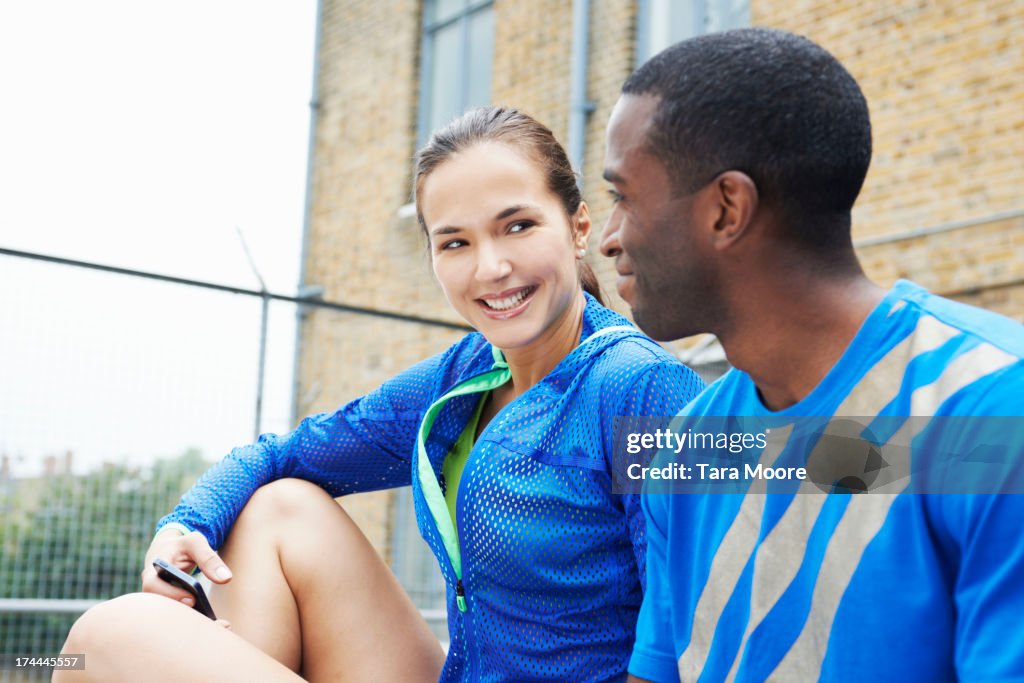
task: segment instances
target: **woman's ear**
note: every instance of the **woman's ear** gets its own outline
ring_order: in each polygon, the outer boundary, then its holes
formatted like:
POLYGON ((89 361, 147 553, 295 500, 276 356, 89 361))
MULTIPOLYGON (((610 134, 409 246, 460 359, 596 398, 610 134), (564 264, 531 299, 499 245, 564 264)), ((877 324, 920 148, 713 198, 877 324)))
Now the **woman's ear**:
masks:
POLYGON ((589 212, 589 208, 586 203, 581 201, 575 215, 571 217, 572 229, 574 245, 577 250, 586 250, 590 233, 592 228, 592 221, 589 212))

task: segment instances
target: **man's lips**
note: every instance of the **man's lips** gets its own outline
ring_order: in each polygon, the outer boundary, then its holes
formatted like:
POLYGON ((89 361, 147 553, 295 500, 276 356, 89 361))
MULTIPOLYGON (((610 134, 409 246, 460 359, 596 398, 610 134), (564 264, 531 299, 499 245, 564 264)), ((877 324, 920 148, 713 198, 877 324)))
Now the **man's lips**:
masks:
POLYGON ((633 287, 634 275, 632 272, 624 272, 617 269, 618 277, 616 281, 616 289, 619 294, 627 303, 631 303, 631 296, 633 287))
POLYGON ((620 281, 625 280, 632 279, 636 274, 631 270, 630 270, 616 266, 616 272, 620 281))

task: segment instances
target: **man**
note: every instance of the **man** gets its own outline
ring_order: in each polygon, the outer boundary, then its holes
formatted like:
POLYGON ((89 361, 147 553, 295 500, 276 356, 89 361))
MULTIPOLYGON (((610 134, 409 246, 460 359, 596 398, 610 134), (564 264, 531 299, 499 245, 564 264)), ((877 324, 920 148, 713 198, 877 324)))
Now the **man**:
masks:
MULTIPOLYGON (((745 472, 740 495, 647 495, 648 580, 630 672, 633 681, 810 681, 883 681, 1024 680, 1024 496, 995 494, 1024 492, 1013 466, 1024 451, 1024 328, 1011 320, 934 296, 904 280, 886 292, 866 278, 851 246, 850 213, 871 159, 868 107, 855 80, 830 54, 804 38, 771 29, 745 29, 686 40, 653 57, 628 79, 609 121, 605 175, 616 203, 602 237, 602 252, 616 259, 619 292, 631 305, 636 322, 655 339, 668 340, 703 332, 716 334, 734 368, 683 410, 681 433, 693 422, 728 415, 764 427, 767 444, 749 450, 760 464, 799 464, 790 481, 759 481, 745 472), (857 425, 854 442, 870 446, 858 466, 844 473, 830 436, 844 419, 857 425), (996 457, 962 461, 981 433, 1000 439, 996 457)), ((666 457, 691 465, 701 454, 686 449, 666 457)))

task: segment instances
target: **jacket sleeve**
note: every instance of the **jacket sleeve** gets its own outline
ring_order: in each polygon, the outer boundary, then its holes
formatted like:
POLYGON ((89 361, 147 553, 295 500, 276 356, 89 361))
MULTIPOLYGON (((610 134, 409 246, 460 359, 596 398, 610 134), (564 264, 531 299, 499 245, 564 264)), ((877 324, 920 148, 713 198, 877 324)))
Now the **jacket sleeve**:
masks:
MULTIPOLYGON (((613 417, 644 417, 673 416, 702 391, 705 385, 698 375, 683 364, 673 360, 661 360, 648 368, 636 381, 631 389, 623 393, 613 417)), ((624 493, 621 498, 626 515, 642 587, 646 590, 647 583, 646 564, 646 524, 641 504, 641 495, 634 493, 624 493)), ((615 453, 615 434, 613 429, 605 429, 605 453, 615 453)), ((615 468, 616 462, 613 456, 611 466, 615 468)))
POLYGON ((305 418, 295 430, 283 435, 263 434, 256 443, 234 449, 218 463, 212 466, 183 497, 175 509, 158 523, 158 528, 174 522, 203 534, 215 550, 222 545, 235 520, 255 491, 262 486, 282 478, 300 478, 317 484, 333 497, 406 485, 410 484, 412 451, 420 421, 433 397, 450 350, 409 368, 368 395, 353 400, 332 413, 324 413, 305 418))

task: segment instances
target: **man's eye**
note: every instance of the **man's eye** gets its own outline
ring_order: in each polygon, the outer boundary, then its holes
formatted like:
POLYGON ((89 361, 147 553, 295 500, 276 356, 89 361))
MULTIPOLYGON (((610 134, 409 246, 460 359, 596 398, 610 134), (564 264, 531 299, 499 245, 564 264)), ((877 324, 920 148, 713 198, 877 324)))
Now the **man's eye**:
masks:
POLYGON ((623 197, 617 190, 613 189, 608 189, 608 193, 613 203, 617 203, 621 201, 623 197))

